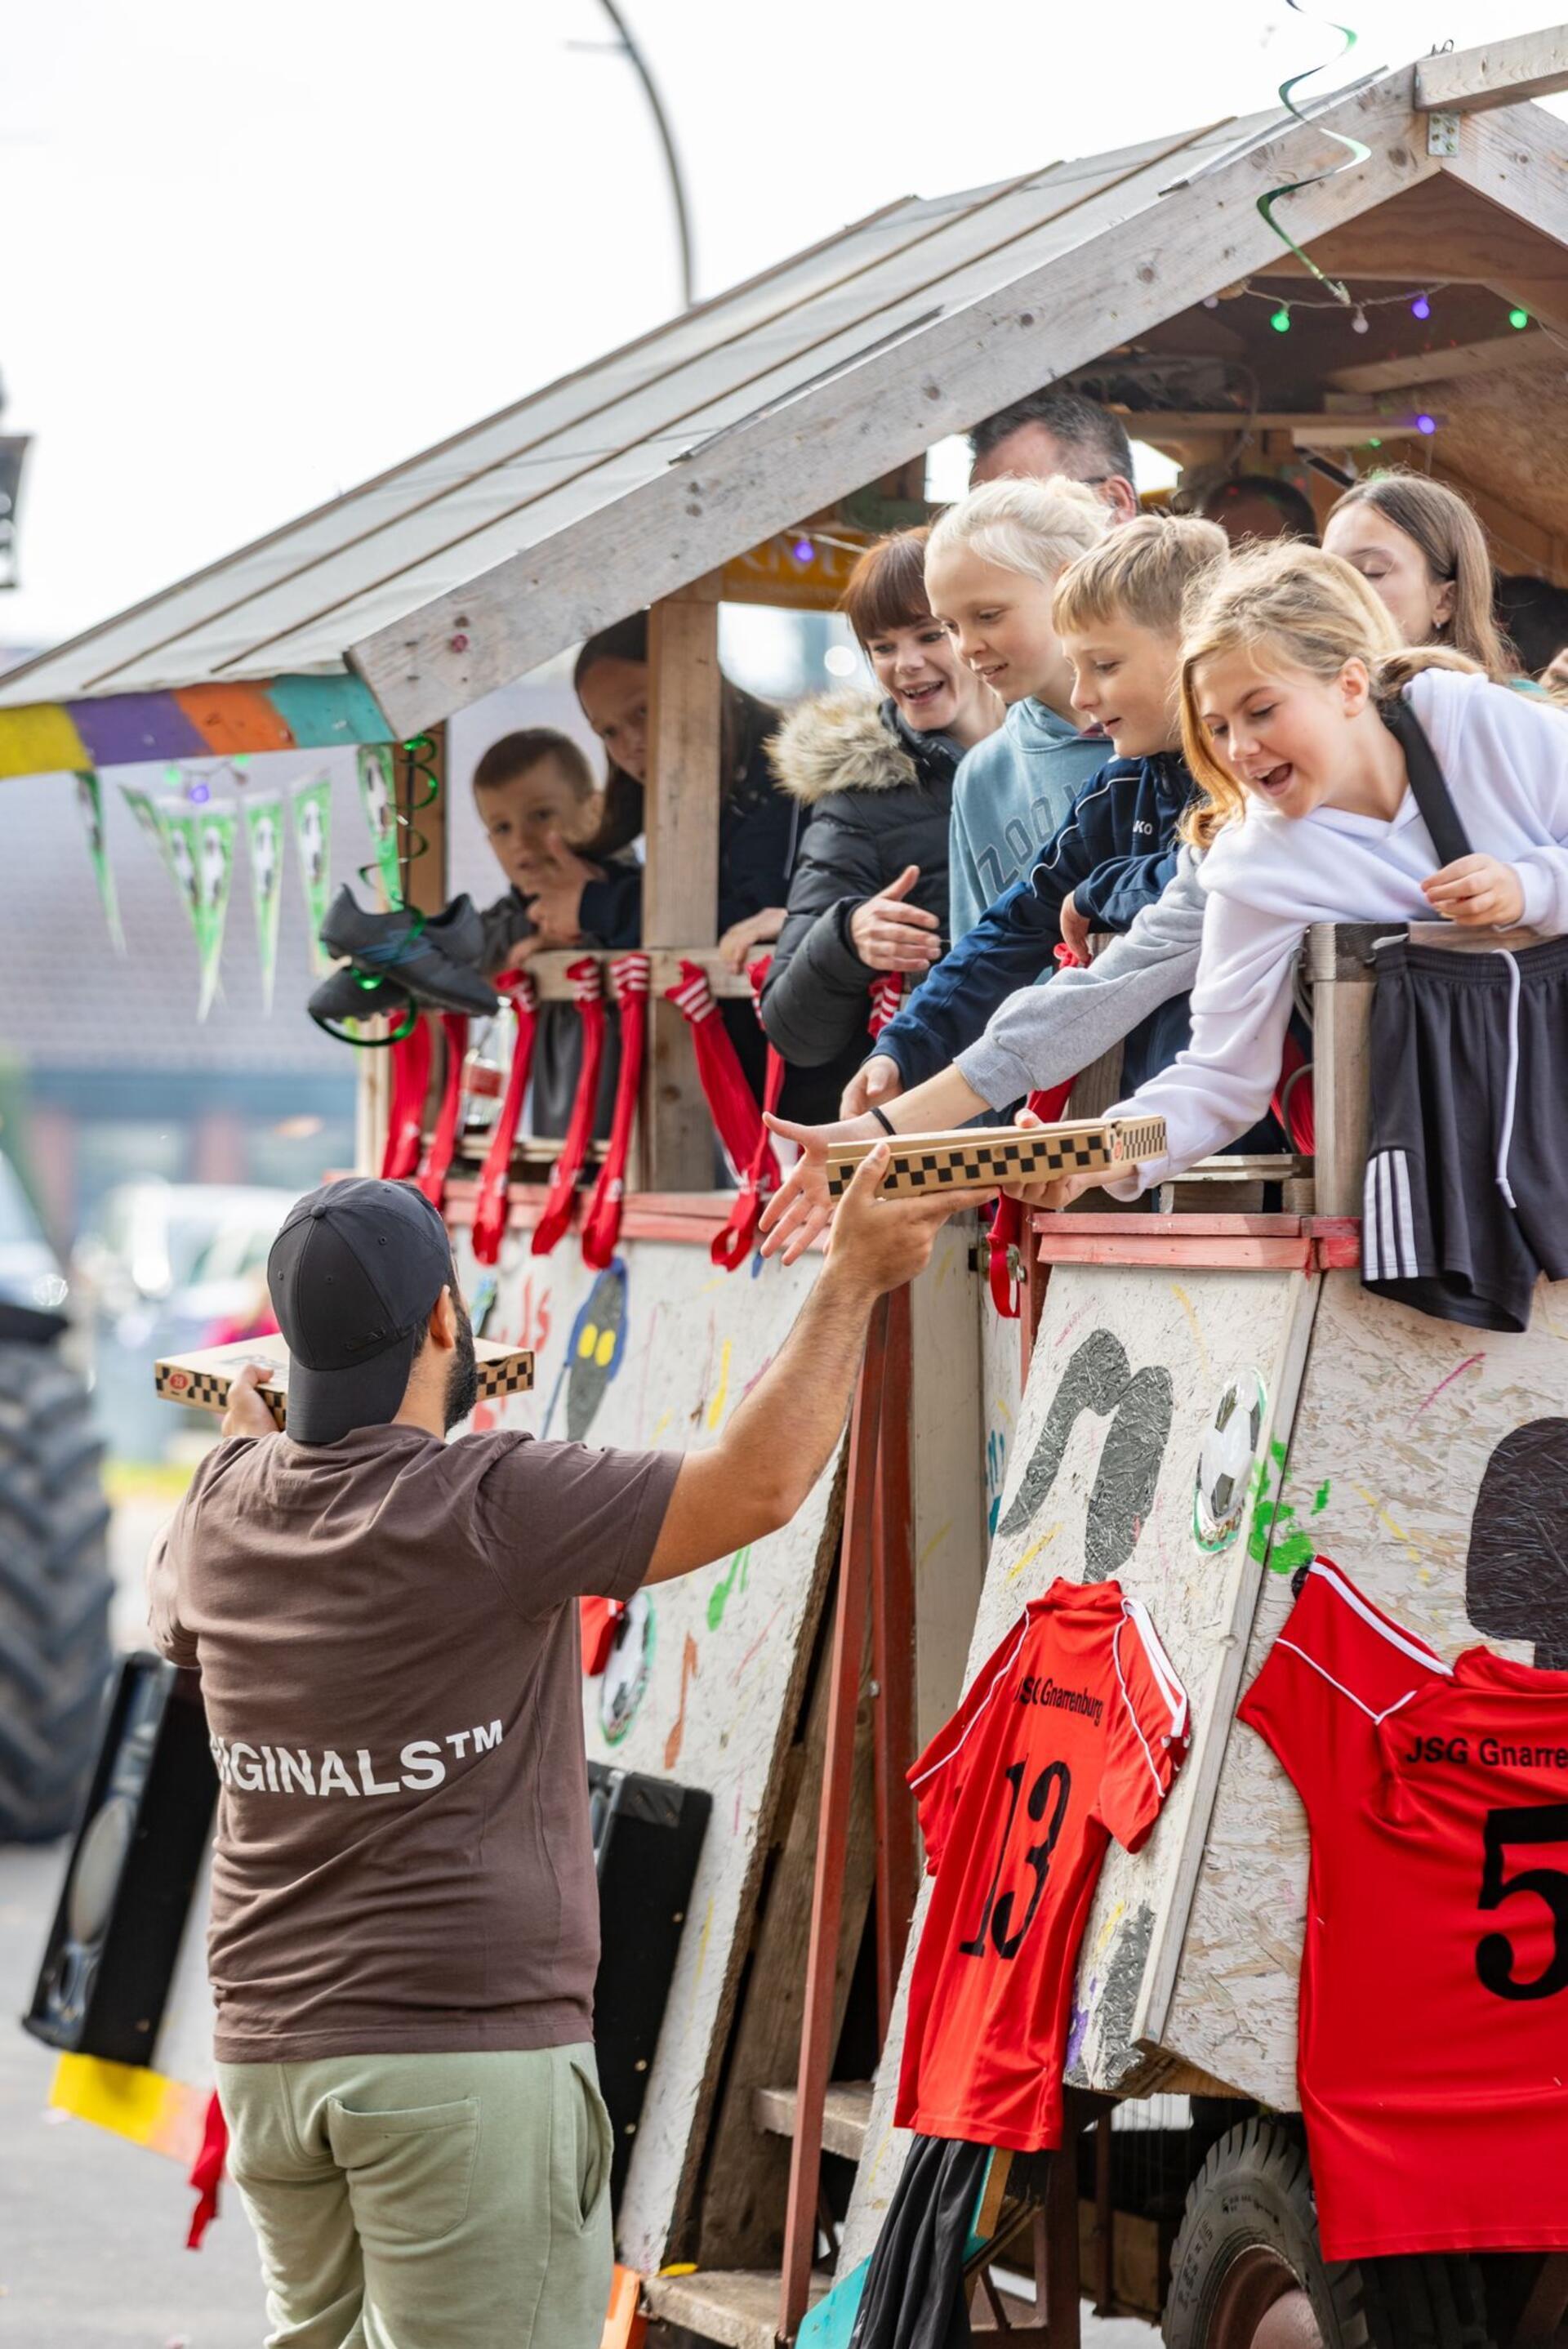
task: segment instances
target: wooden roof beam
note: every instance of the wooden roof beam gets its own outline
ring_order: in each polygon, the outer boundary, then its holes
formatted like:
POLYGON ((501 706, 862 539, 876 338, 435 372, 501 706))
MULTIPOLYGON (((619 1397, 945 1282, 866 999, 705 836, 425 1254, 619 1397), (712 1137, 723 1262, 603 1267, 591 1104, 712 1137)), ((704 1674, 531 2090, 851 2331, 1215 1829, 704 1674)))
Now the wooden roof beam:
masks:
POLYGON ((1537 330, 1511 330, 1506 334, 1453 347, 1345 367, 1330 371, 1323 380, 1336 391, 1362 395, 1376 394, 1498 372, 1553 357, 1553 345, 1537 330))
POLYGON ((1558 26, 1421 59, 1415 67, 1415 104, 1418 111, 1472 114, 1519 104, 1568 89, 1568 26, 1558 26))
POLYGON ((1461 123, 1458 154, 1440 161, 1440 172, 1480 197, 1503 218, 1499 226, 1519 226, 1529 240, 1516 269, 1501 248, 1487 282, 1502 285, 1536 317, 1563 333, 1568 328, 1568 127, 1539 108, 1521 108, 1503 114, 1471 115, 1461 123))

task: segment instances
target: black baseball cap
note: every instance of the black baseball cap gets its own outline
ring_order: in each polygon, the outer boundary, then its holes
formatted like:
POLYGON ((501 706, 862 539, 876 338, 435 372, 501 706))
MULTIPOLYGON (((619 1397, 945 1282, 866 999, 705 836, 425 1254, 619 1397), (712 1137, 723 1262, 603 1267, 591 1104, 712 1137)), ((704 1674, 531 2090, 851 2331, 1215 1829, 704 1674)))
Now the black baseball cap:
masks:
POLYGON ((301 1198, 290 1211, 268 1256, 268 1282, 273 1306, 290 1352, 285 1432, 297 1442, 314 1445, 333 1444, 355 1428, 388 1423, 397 1415, 432 1310, 443 1287, 455 1284, 449 1241, 439 1212, 421 1192, 403 1183, 355 1177, 327 1185, 301 1198))

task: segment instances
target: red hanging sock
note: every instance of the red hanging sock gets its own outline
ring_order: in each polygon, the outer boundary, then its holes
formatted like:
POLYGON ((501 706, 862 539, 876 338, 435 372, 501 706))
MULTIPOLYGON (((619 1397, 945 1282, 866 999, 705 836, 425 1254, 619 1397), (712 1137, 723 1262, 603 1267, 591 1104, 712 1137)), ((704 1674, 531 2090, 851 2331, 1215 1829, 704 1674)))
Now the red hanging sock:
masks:
POLYGON ((531 1253, 542 1256, 553 1250, 571 1221, 579 1175, 585 1164, 593 1133, 603 1053, 605 1021, 603 978, 598 959, 589 955, 566 967, 582 1025, 582 1061, 576 1093, 561 1152, 552 1171, 544 1204, 531 1237, 531 1253))
POLYGON ((206 2113, 202 2143, 189 2175, 189 2185, 198 2192, 198 2199, 192 2214, 187 2239, 187 2249, 201 2249, 208 2225, 219 2213, 220 2189, 228 2148, 228 2131, 216 2091, 210 2095, 206 2113))
POLYGON ((609 968, 619 1010, 621 1055, 608 1148, 583 1222, 582 1250, 584 1261, 596 1271, 605 1269, 612 1261, 620 1229, 625 1185, 624 1179, 645 1057, 648 997, 651 979, 651 958, 645 952, 632 952, 617 957, 609 968))
POLYGON ((532 978, 524 969, 500 975, 494 983, 511 999, 516 1018, 516 1034, 507 1083, 491 1133, 476 1194, 472 1247, 477 1264, 491 1268, 497 1263, 507 1221, 511 1164, 531 1071, 535 1040, 537 991, 532 978))
POLYGON ((1311 1156, 1315 1149, 1315 1102, 1313 1064, 1288 1029, 1284 1045, 1280 1082, 1271 1101, 1274 1112, 1286 1135, 1291 1150, 1311 1156))
POLYGON ((870 988, 870 1005, 867 1028, 873 1041, 897 1014, 902 1005, 904 988, 903 976, 896 972, 884 972, 874 978, 870 988))
POLYGON ((699 965, 682 959, 680 982, 664 990, 665 999, 676 1004, 690 1027, 700 1081, 717 1133, 738 1178, 750 1166, 760 1143, 763 1150, 762 1178, 769 1190, 777 1186, 779 1174, 755 1096, 748 1083, 732 1040, 723 1023, 707 974, 699 965))
MULTIPOLYGON (((779 1178, 767 1127, 759 1124, 758 1138, 726 1224, 710 1243, 710 1259, 724 1269, 733 1271, 751 1255, 765 1198, 779 1178), (772 1182, 765 1191, 767 1161, 773 1160, 772 1182)), ((786 1071, 786 1063, 770 1041, 767 1052, 763 1106, 769 1112, 776 1112, 786 1071)), ((772 957, 764 956, 748 966, 748 972, 759 1022, 762 989, 772 957)))
POLYGON ((600 1597, 581 1597, 579 1602, 583 1670, 585 1675, 597 1677, 605 1671, 613 1650, 617 1630, 627 1611, 625 1602, 600 1597))
MULTIPOLYGON (((1024 1240, 1024 1209, 1021 1202, 1001 1195, 996 1200, 988 1236, 988 1283, 994 1306, 1000 1318, 1019 1319, 1021 1308, 1021 1280, 1019 1275, 1019 1255, 1024 1240)), ((1062 1117, 1075 1078, 1046 1091, 1034 1091, 1027 1096, 1026 1107, 1044 1123, 1053 1123, 1062 1117)), ((1055 959, 1062 968, 1082 968, 1079 958, 1064 942, 1055 948, 1055 959)))
POLYGON ((407 1035, 390 1047, 391 1083, 387 1130, 381 1169, 383 1179, 402 1180, 413 1174, 418 1164, 423 1133, 423 1118, 432 1057, 432 1042, 428 1020, 420 1016, 407 1035))
POLYGON ((466 1015, 445 1013, 441 1017, 446 1051, 441 1102, 429 1144, 416 1178, 418 1186, 438 1210, 443 1207, 448 1177, 455 1149, 461 1108, 461 1078, 467 1050, 469 1020, 466 1015))

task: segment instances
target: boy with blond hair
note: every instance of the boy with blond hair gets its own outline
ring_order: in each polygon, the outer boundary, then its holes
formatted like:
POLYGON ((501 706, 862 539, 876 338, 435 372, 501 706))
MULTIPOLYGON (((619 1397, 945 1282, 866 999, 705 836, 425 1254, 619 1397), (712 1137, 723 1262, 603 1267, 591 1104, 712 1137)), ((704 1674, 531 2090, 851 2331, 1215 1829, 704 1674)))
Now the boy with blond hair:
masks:
POLYGON ((955 943, 1030 865, 1041 843, 1063 823, 1078 789, 1105 761, 1104 738, 1083 734, 1071 704, 1071 677, 1052 617, 1052 599, 1061 574, 1105 536, 1111 516, 1091 491, 1069 481, 1008 478, 976 490, 938 519, 926 543, 925 583, 932 611, 948 627, 960 657, 1008 706, 1004 726, 965 755, 954 780, 950 835, 950 932, 955 943))
MULTIPOLYGON (((936 969, 877 1040, 877 1049, 845 1095, 846 1114, 880 1105, 946 1068, 965 1050, 966 1077, 988 1021, 1011 993, 1052 972, 1056 947, 1065 942, 1082 957, 1089 932, 1126 932, 1142 908, 1157 899, 1176 870, 1175 827, 1194 789, 1179 745, 1178 694, 1182 608, 1187 596, 1212 581, 1226 559, 1226 542, 1217 524, 1149 515, 1121 526, 1062 574, 1053 598, 1053 615, 1070 669, 1072 705, 1086 721, 1101 725, 1117 754, 1081 789, 1068 820, 1041 850, 1030 874, 1008 889, 936 969)), ((1128 1040, 1126 1064, 1140 1077, 1163 1065, 1185 1041, 1185 1009, 1178 999, 1140 1022, 1128 1040)))

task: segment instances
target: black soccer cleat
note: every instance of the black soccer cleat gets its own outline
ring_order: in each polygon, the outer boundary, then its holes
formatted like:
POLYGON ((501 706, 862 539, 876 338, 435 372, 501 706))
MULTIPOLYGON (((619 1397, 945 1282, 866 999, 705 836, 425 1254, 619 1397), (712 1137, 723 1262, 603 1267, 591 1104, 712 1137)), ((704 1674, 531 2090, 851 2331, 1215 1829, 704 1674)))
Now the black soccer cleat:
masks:
POLYGON ((480 917, 466 895, 460 896, 438 916, 428 921, 407 908, 373 914, 358 906, 347 884, 341 885, 319 932, 323 947, 335 957, 346 958, 364 975, 387 978, 420 1005, 476 1017, 492 1016, 499 1008, 499 996, 474 967, 481 948, 482 931, 480 917))

